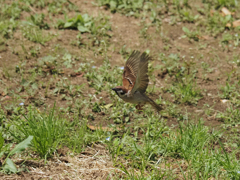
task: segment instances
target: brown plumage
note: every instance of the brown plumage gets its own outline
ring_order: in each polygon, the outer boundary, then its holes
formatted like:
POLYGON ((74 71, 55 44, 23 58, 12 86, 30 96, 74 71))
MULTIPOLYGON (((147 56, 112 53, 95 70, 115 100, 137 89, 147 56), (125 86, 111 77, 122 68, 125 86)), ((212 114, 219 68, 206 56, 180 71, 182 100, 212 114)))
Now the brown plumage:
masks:
POLYGON ((138 51, 133 51, 129 58, 128 59, 125 65, 123 75, 123 86, 118 86, 112 89, 117 93, 117 95, 122 99, 127 102, 138 104, 137 108, 141 109, 141 105, 148 103, 150 104, 158 111, 162 110, 162 108, 158 105, 151 99, 145 94, 149 82, 148 73, 148 64, 149 60, 151 60, 150 56, 145 53, 142 53, 142 54, 138 51))

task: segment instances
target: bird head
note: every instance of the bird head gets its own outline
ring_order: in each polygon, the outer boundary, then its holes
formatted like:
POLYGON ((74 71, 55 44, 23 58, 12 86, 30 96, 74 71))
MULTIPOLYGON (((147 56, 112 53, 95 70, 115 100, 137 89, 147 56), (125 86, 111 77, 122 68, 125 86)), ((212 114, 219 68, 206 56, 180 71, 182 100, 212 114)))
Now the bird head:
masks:
POLYGON ((117 95, 121 98, 126 96, 128 92, 126 88, 122 86, 118 86, 114 88, 111 89, 115 91, 117 95))

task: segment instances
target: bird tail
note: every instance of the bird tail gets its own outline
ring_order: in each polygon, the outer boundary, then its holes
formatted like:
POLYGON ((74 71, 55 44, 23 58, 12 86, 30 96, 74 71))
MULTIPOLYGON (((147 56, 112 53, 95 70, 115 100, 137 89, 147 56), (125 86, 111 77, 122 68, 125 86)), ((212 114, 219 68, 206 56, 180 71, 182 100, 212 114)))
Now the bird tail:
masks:
POLYGON ((164 109, 163 108, 157 104, 150 98, 147 96, 146 96, 148 100, 148 102, 156 111, 160 111, 164 109))

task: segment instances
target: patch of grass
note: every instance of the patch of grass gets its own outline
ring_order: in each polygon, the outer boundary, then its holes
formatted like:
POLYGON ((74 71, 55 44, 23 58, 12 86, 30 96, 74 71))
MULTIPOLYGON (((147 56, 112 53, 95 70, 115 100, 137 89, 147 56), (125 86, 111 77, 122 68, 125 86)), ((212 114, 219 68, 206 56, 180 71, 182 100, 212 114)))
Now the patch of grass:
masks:
POLYGON ((3 21, 1 20, 6 20, 10 19, 12 20, 19 19, 20 15, 22 11, 22 9, 18 2, 13 2, 9 4, 3 1, 1 2, 2 6, 0 8, 0 20, 3 21))
POLYGON ((220 94, 220 97, 224 99, 231 99, 232 96, 233 98, 236 90, 237 85, 238 87, 238 83, 232 84, 230 82, 226 82, 226 85, 220 88, 220 89, 222 92, 222 94, 220 94))
POLYGON ((60 29, 77 29, 81 32, 83 33, 85 32, 89 32, 93 22, 91 17, 87 14, 81 15, 80 14, 75 17, 70 19, 66 19, 65 22, 63 20, 59 20, 57 26, 60 29))
POLYGON ((51 40, 55 35, 49 33, 44 31, 41 29, 40 28, 29 25, 28 25, 22 28, 22 30, 23 36, 27 38, 29 40, 33 42, 40 43, 42 45, 43 45, 47 42, 51 40))
POLYGON ((212 35, 216 37, 217 36, 221 33, 224 32, 226 24, 230 21, 232 21, 232 17, 230 15, 222 17, 218 12, 214 12, 213 15, 210 15, 210 13, 208 19, 207 17, 205 24, 206 22, 206 30, 210 32, 212 35))
POLYGON ((78 7, 73 3, 71 1, 65 0, 51 1, 53 0, 23 0, 23 1, 31 10, 32 6, 34 8, 42 9, 46 8, 50 15, 51 14, 55 15, 58 14, 63 14, 67 12, 74 11, 78 11, 78 7))
POLYGON ((15 31, 18 24, 18 22, 13 20, 9 20, 11 21, 1 21, 0 24, 0 33, 1 31, 0 35, 5 38, 8 39, 12 37, 14 31, 15 31))
POLYGON ((119 0, 115 1, 111 0, 98 0, 99 5, 102 6, 107 6, 113 13, 118 11, 126 15, 136 15, 136 13, 139 13, 143 6, 144 1, 142 0, 119 0))
POLYGON ((128 178, 145 175, 149 175, 157 169, 164 166, 161 171, 162 176, 165 177, 169 176, 169 171, 173 170, 168 161, 170 158, 179 159, 173 163, 185 170, 182 175, 188 179, 192 177, 195 177, 199 179, 207 179, 213 177, 238 177, 237 173, 231 173, 237 169, 228 163, 230 159, 235 163, 237 163, 234 154, 228 155, 221 153, 222 149, 220 148, 212 148, 211 143, 218 142, 218 138, 222 136, 219 132, 209 133, 209 129, 207 127, 203 126, 201 122, 195 125, 190 123, 181 123, 177 131, 168 130, 165 126, 154 119, 148 116, 148 123, 137 130, 135 126, 135 132, 133 137, 126 133, 121 137, 116 137, 109 143, 108 147, 116 164, 125 172, 128 178), (126 159, 131 164, 131 168, 127 170, 118 160, 123 158, 126 159), (131 169, 135 169, 139 169, 139 172, 135 174, 131 169), (138 136, 139 132, 144 137, 138 136), (222 171, 221 168, 223 168, 227 171, 222 171))
POLYGON ((240 118, 239 120, 240 114, 240 113, 239 109, 233 108, 235 107, 231 105, 231 106, 227 108, 225 112, 219 112, 217 116, 217 118, 219 118, 222 122, 223 120, 226 125, 227 123, 227 126, 238 126, 240 123, 240 118))
POLYGON ((85 75, 89 82, 89 85, 93 87, 98 91, 107 90, 111 89, 111 87, 114 87, 114 83, 117 87, 117 83, 120 84, 119 79, 115 78, 116 76, 120 76, 122 72, 119 68, 116 67, 112 68, 111 69, 110 62, 106 59, 103 64, 104 65, 100 66, 96 71, 95 68, 89 68, 88 72, 85 75), (115 76, 110 75, 108 72, 110 69, 113 75, 114 74, 115 76))
POLYGON ((196 88, 196 84, 191 80, 188 80, 188 81, 176 83, 171 89, 170 92, 173 92, 175 97, 175 101, 182 103, 193 104, 197 104, 198 100, 200 100, 202 97, 201 90, 196 88))
POLYGON ((159 55, 161 60, 164 65, 161 69, 162 69, 163 72, 166 67, 167 72, 170 76, 174 76, 173 75, 181 70, 181 65, 180 58, 178 54, 175 54, 171 53, 167 58, 165 54, 162 53, 159 55))
POLYGON ((95 18, 95 19, 90 16, 87 14, 80 15, 80 14, 75 17, 70 19, 69 20, 66 16, 65 20, 59 20, 57 24, 57 28, 62 29, 76 29, 80 31, 82 33, 88 32, 94 35, 100 34, 99 35, 101 36, 106 34, 107 32, 107 31, 111 30, 111 26, 109 23, 109 19, 105 17, 99 16, 101 17, 95 18))
POLYGON ((46 22, 44 22, 45 15, 43 14, 33 14, 35 15, 31 15, 28 21, 31 21, 29 22, 33 23, 33 25, 37 26, 41 29, 47 29, 51 28, 49 26, 46 22))
POLYGON ((190 39, 192 39, 196 41, 199 41, 199 37, 200 37, 198 32, 194 32, 194 31, 191 32, 188 28, 184 27, 182 29, 185 33, 187 35, 183 36, 182 35, 183 39, 185 36, 189 38, 190 39))
POLYGON ((33 108, 29 107, 29 112, 27 116, 24 116, 25 120, 23 120, 23 119, 18 122, 13 122, 16 126, 18 135, 17 136, 16 132, 12 132, 15 137, 19 140, 24 139, 29 136, 33 136, 32 144, 34 149, 40 156, 40 157, 45 158, 45 159, 53 154, 56 150, 59 145, 59 144, 63 139, 64 138, 66 129, 65 124, 65 119, 55 115, 54 108, 51 110, 49 114, 44 114, 40 113, 35 109, 31 109, 33 108))
POLYGON ((73 3, 71 1, 65 0, 59 0, 56 2, 54 1, 49 3, 47 7, 49 13, 53 14, 54 15, 59 14, 63 14, 67 12, 75 11, 77 12, 79 11, 77 6, 73 3))
POLYGON ((90 42, 88 42, 88 46, 95 46, 97 47, 96 52, 97 50, 97 53, 101 54, 106 51, 106 49, 109 45, 109 38, 111 38, 111 25, 108 17, 104 16, 101 15, 95 18, 92 17, 87 14, 80 15, 80 14, 73 18, 69 19, 65 16, 65 20, 58 20, 57 24, 57 28, 62 29, 75 29, 80 31, 80 32, 77 36, 77 40, 73 40, 72 43, 74 45, 78 45, 78 46, 86 44, 82 41, 82 37, 81 34, 84 33, 89 33, 89 37, 91 35, 90 42))
MULTIPOLYGON (((19 172, 19 171, 14 163, 10 158, 10 156, 12 156, 17 153, 19 153, 23 151, 30 146, 30 144, 33 138, 33 136, 29 136, 29 137, 18 144, 8 153, 2 165, 4 165, 1 168, 4 173, 9 173, 7 174, 15 173, 19 172)), ((0 134, 0 159, 3 155, 3 154, 10 150, 8 145, 7 145, 3 147, 4 144, 4 140, 1 133, 0 134)))
POLYGON ((193 23, 198 20, 199 16, 199 14, 195 15, 192 15, 190 10, 188 9, 184 9, 180 11, 180 16, 183 22, 186 22, 193 23))

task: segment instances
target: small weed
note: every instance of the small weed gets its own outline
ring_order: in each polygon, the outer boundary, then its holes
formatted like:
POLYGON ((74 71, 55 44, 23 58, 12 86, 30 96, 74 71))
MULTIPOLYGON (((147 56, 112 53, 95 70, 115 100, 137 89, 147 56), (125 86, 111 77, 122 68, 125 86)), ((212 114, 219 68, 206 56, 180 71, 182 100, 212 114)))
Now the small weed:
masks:
POLYGON ((171 76, 180 71, 181 69, 181 67, 180 58, 178 54, 171 54, 167 57, 166 58, 165 54, 160 54, 160 58, 164 65, 165 66, 161 69, 164 70, 164 68, 166 68, 168 73, 169 73, 170 77, 171 76))
MULTIPOLYGON (((111 31, 111 26, 109 22, 109 18, 101 16, 97 17, 98 18, 93 18, 87 14, 80 15, 80 14, 75 17, 71 19, 65 18, 65 20, 59 20, 57 24, 57 27, 60 29, 76 29, 80 31, 80 33, 89 33, 93 36, 92 39, 93 39, 92 43, 93 47, 95 45, 100 46, 102 43, 106 45, 105 41, 101 39, 103 39, 105 37, 111 37, 111 34, 109 34, 110 29, 111 31)), ((77 35, 78 39, 81 39, 81 34, 77 35)), ((81 44, 81 40, 77 43, 80 45, 81 44)))
POLYGON ((60 117, 55 115, 54 108, 51 110, 49 114, 39 114, 39 112, 29 107, 29 112, 27 116, 24 116, 25 120, 21 120, 19 123, 15 122, 13 122, 16 126, 18 130, 19 133, 22 134, 20 137, 13 134, 18 140, 23 139, 24 139, 29 136, 33 136, 34 137, 32 141, 33 148, 34 148, 41 157, 46 159, 47 157, 51 156, 53 152, 54 152, 65 135, 65 119, 61 118, 60 117))
POLYGON ((59 0, 55 2, 50 2, 47 7, 49 13, 53 14, 54 15, 59 14, 63 14, 67 12, 74 11, 78 11, 78 7, 73 3, 71 1, 63 0, 59 0))
POLYGON ((50 28, 48 24, 44 22, 45 15, 43 14, 34 14, 36 15, 31 15, 29 19, 30 22, 37 26, 41 29, 48 29, 50 28))
MULTIPOLYGON (((15 173, 19 172, 19 171, 14 163, 10 158, 10 156, 12 156, 17 153, 24 151, 27 147, 29 147, 31 142, 33 138, 33 136, 29 136, 29 137, 18 144, 8 153, 3 163, 2 164, 3 166, 1 167, 2 171, 9 174, 11 173, 15 173)), ((9 151, 9 144, 3 147, 4 143, 4 140, 1 133, 0 134, 0 159, 3 155, 3 154, 9 151)))
POLYGON ((14 31, 15 31, 18 24, 18 22, 13 20, 12 18, 11 20, 7 21, 0 21, 0 35, 5 38, 8 39, 12 37, 14 31))
POLYGON ((183 22, 185 22, 194 23, 199 17, 199 15, 197 15, 193 16, 190 11, 191 10, 187 10, 185 9, 180 11, 180 16, 183 22))
POLYGON ((234 96, 234 94, 233 92, 237 91, 236 90, 236 88, 237 84, 231 84, 228 82, 225 83, 227 84, 219 89, 222 91, 222 95, 221 93, 220 96, 222 99, 232 99, 230 98, 234 96))
POLYGON ((89 32, 93 22, 91 17, 87 14, 81 15, 80 14, 75 17, 70 19, 66 19, 65 21, 61 20, 58 21, 57 27, 60 29, 77 29, 81 32, 83 33, 85 32, 89 32))
POLYGON ((231 126, 238 126, 240 123, 240 113, 239 109, 235 109, 231 104, 231 106, 227 108, 225 112, 220 112, 217 114, 217 118, 218 118, 223 121, 224 121, 224 122, 226 125, 226 127, 231 126))
POLYGON ((1 21, 6 19, 9 20, 7 19, 15 20, 19 18, 22 10, 20 7, 18 2, 14 2, 10 4, 9 4, 2 2, 1 1, 2 5, 0 8, 0 19, 1 21))
POLYGON ((225 44, 229 44, 229 42, 233 39, 231 34, 225 33, 224 33, 222 37, 221 43, 225 44))
POLYGON ((169 91, 174 93, 176 103, 177 102, 191 104, 197 104, 198 100, 200 100, 202 97, 201 91, 200 90, 196 88, 196 85, 192 79, 187 78, 182 82, 178 82, 172 86, 169 90, 169 91))
POLYGON ((24 26, 26 27, 23 27, 22 31, 24 36, 25 37, 29 40, 33 42, 40 43, 42 45, 43 45, 47 42, 51 40, 51 39, 55 36, 49 33, 47 33, 37 27, 28 26, 24 26))
POLYGON ((221 33, 224 32, 226 24, 231 21, 232 17, 231 15, 228 15, 224 17, 219 14, 218 12, 214 12, 213 14, 208 17, 206 22, 203 23, 206 23, 206 30, 210 32, 212 35, 216 37, 217 36, 221 33))
POLYGON ((120 0, 116 1, 108 0, 98 0, 99 5, 102 6, 107 6, 113 13, 117 11, 118 11, 126 15, 133 15, 137 16, 137 13, 139 13, 143 6, 144 1, 142 0, 120 0))
POLYGON ((185 33, 187 35, 182 36, 182 38, 189 37, 187 38, 192 39, 196 41, 199 41, 199 37, 200 37, 198 32, 194 32, 194 31, 191 32, 188 28, 184 27, 182 29, 185 33))

